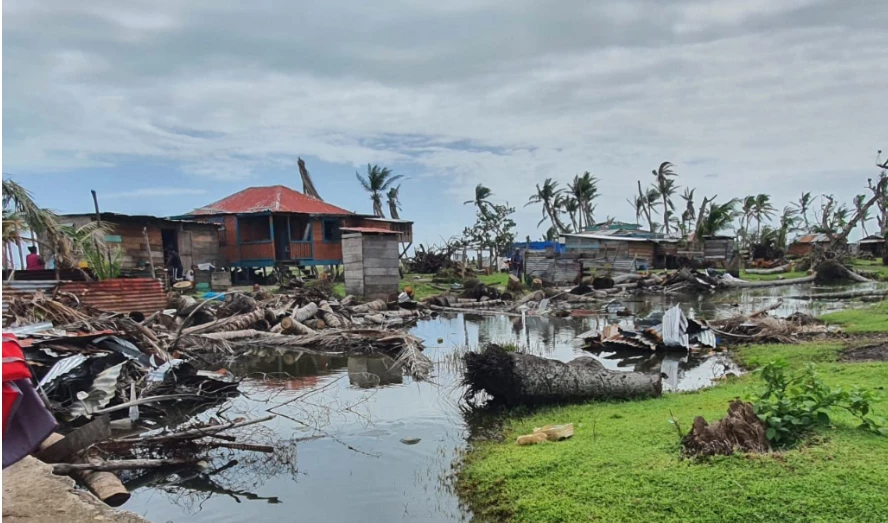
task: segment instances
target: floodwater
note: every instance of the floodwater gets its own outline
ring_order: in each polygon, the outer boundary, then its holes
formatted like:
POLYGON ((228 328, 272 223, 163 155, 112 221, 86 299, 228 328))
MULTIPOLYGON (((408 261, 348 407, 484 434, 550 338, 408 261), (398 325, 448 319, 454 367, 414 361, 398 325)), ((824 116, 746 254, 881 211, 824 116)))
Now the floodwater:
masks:
MULTIPOLYGON (((215 457, 203 472, 155 473, 128 479, 135 495, 123 508, 155 521, 224 522, 337 521, 409 521, 452 522, 472 519, 452 489, 452 466, 466 446, 471 429, 460 408, 459 362, 462 351, 490 342, 511 342, 534 354, 564 361, 588 354, 574 345, 574 337, 607 321, 628 321, 617 317, 564 318, 481 316, 459 314, 422 321, 411 331, 425 340, 425 352, 436 364, 433 380, 417 383, 392 366, 392 359, 381 357, 334 357, 292 353, 272 354, 234 361, 228 368, 247 379, 242 385, 243 396, 228 403, 220 415, 215 410, 203 416, 258 418, 272 412, 278 417, 247 434, 247 441, 273 444, 281 451, 273 455, 233 451, 215 457), (405 444, 405 438, 420 438, 417 444, 405 444)), ((738 370, 724 354, 695 358, 639 354, 594 353, 609 369, 650 370, 660 363, 666 391, 691 390, 711 385, 713 378, 738 370)), ((709 297, 646 297, 644 301, 624 300, 626 307, 641 318, 680 302, 688 314, 706 319, 763 308, 783 296, 814 292, 811 288, 790 286, 720 293, 709 297)), ((841 303, 786 300, 776 313, 807 312, 817 314, 848 306, 841 303)))

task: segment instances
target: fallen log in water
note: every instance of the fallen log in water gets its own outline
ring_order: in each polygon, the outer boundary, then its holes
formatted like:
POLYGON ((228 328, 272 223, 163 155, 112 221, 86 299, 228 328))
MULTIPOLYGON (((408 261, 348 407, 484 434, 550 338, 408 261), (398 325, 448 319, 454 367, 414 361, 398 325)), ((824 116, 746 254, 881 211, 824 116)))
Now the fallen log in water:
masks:
POLYGON ((733 278, 729 279, 722 279, 724 286, 734 288, 760 288, 799 284, 812 283, 816 280, 817 276, 816 275, 806 276, 807 277, 780 280, 766 281, 760 281, 752 282, 733 278))
POLYGON ((606 370, 600 362, 590 357, 582 357, 567 363, 526 354, 509 352, 499 346, 490 344, 482 353, 468 352, 464 357, 466 368, 463 379, 470 395, 483 391, 508 405, 528 405, 599 399, 626 399, 638 397, 657 397, 663 392, 660 373, 652 374, 606 370))
POLYGON ((154 468, 197 463, 200 459, 196 458, 149 459, 118 460, 110 461, 95 460, 88 463, 66 464, 59 464, 53 465, 53 473, 59 475, 67 475, 75 472, 92 471, 113 471, 154 468))
POLYGON ((265 318, 265 309, 261 308, 249 313, 232 316, 196 326, 185 328, 182 332, 183 335, 243 330, 248 329, 253 325, 265 318))
MULTIPOLYGON (((112 507, 119 507, 132 497, 118 477, 112 473, 92 470, 72 471, 70 475, 84 484, 99 499, 112 507)), ((44 450, 64 439, 63 435, 54 432, 45 441, 40 444, 40 449, 44 450)), ((101 461, 94 459, 90 460, 86 458, 76 458, 75 463, 97 463, 101 461)))

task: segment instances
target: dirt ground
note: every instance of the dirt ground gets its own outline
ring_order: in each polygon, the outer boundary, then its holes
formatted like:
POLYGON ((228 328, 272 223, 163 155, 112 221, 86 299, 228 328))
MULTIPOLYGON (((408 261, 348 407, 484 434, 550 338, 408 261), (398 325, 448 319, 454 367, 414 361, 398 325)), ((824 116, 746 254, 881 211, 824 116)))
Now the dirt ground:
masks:
POLYGON ((872 345, 850 349, 844 352, 840 361, 853 362, 880 361, 888 361, 888 342, 876 345, 872 345))
POLYGON ((112 509, 87 492, 75 489, 73 480, 65 476, 56 476, 51 473, 51 467, 30 456, 2 471, 2 521, 37 523, 78 523, 102 521, 110 521, 128 523, 147 523, 147 520, 128 512, 112 509))

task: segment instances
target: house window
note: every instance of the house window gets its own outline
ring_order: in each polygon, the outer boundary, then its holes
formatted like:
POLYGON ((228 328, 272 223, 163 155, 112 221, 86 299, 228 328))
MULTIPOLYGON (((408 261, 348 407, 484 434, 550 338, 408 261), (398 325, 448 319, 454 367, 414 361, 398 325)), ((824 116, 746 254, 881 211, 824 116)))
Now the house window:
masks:
POLYGON ((323 235, 324 241, 329 242, 339 241, 341 237, 340 225, 338 221, 323 221, 323 235))
POLYGON ((265 214, 260 216, 248 216, 238 217, 238 226, 240 234, 240 243, 261 242, 266 242, 271 240, 271 231, 269 219, 265 214))

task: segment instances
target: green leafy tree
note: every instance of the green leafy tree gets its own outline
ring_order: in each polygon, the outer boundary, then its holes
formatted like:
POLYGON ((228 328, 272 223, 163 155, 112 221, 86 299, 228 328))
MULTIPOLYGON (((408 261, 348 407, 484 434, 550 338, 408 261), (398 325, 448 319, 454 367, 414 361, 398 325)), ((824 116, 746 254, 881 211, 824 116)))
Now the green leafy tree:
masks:
POLYGON ((373 204, 373 211, 375 216, 384 217, 382 205, 382 194, 386 192, 395 182, 403 178, 403 175, 393 175, 390 169, 376 165, 372 165, 368 164, 366 177, 362 176, 356 171, 356 177, 367 192, 371 193, 371 200, 373 204))
POLYGON ((479 251, 488 250, 491 264, 515 242, 515 222, 510 216, 515 212, 515 208, 505 205, 492 204, 485 210, 477 209, 476 214, 476 222, 473 226, 465 228, 463 232, 463 240, 465 244, 477 247, 479 251))

